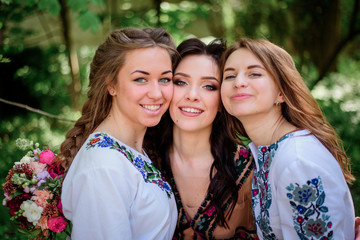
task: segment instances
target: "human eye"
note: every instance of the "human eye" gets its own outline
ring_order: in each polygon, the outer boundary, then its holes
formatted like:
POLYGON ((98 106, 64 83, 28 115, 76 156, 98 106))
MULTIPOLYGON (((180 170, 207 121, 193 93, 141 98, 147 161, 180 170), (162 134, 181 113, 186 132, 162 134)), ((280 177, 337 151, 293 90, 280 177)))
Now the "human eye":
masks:
POLYGON ((165 84, 171 82, 171 79, 169 78, 162 78, 158 81, 160 81, 160 83, 164 83, 165 84))
POLYGON ((234 74, 228 74, 230 75, 226 75, 224 78, 224 80, 231 80, 236 78, 236 75, 234 74))
POLYGON ((178 79, 175 79, 174 81, 174 85, 181 86, 185 86, 186 84, 186 82, 178 79))
POLYGON ((138 83, 145 83, 146 81, 146 79, 144 78, 136 78, 134 81, 138 83))
POLYGON ((214 91, 218 89, 217 86, 210 84, 208 84, 203 87, 206 89, 212 91, 214 91))
POLYGON ((256 73, 250 73, 248 76, 251 78, 257 78, 262 76, 262 74, 260 73, 254 72, 256 73))

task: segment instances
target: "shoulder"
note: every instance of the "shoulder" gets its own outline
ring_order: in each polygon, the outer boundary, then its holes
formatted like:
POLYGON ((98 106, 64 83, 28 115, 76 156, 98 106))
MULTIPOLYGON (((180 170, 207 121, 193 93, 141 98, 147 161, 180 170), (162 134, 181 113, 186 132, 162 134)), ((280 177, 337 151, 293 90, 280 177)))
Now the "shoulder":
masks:
POLYGON ((273 162, 276 168, 280 169, 293 168, 302 167, 311 168, 316 167, 328 169, 341 169, 338 163, 332 154, 328 150, 315 136, 311 134, 306 131, 301 131, 301 134, 293 135, 289 137, 282 142, 279 143, 279 146, 275 154, 276 161, 273 162))
POLYGON ((72 177, 81 176, 97 173, 103 172, 107 172, 108 174, 122 176, 127 175, 132 172, 137 173, 130 160, 132 159, 136 159, 138 156, 129 149, 125 145, 113 138, 105 134, 91 134, 85 142, 75 157, 73 162, 67 174, 67 177, 72 176, 72 177))

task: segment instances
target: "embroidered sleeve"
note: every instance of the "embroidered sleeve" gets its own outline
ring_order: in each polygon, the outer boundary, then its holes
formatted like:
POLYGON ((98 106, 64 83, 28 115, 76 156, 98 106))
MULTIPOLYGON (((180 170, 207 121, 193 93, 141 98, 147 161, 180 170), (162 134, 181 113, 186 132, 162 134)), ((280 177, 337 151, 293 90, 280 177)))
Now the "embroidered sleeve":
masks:
POLYGON ((345 218, 350 216, 346 214, 349 208, 345 202, 348 189, 344 183, 343 176, 333 176, 327 171, 326 166, 323 167, 307 162, 298 161, 290 165, 283 173, 279 179, 279 184, 277 187, 277 204, 279 211, 282 231, 284 239, 293 239, 296 235, 301 239, 346 239, 346 233, 349 229, 344 224, 345 218))

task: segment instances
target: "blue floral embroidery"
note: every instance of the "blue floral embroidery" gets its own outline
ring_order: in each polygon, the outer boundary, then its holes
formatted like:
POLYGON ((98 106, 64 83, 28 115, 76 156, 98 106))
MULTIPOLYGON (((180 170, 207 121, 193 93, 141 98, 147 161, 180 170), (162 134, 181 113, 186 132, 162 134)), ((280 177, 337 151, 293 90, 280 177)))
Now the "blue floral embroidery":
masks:
POLYGON ((329 221, 330 217, 331 216, 327 215, 328 209, 327 207, 323 205, 325 201, 325 195, 320 177, 309 180, 305 184, 301 186, 297 183, 288 185, 285 189, 288 191, 287 195, 290 200, 290 204, 293 209, 293 223, 298 235, 302 239, 333 239, 333 231, 331 230, 333 222, 329 221))
POLYGON ((254 213, 255 221, 257 226, 262 232, 264 239, 277 239, 270 224, 270 215, 269 210, 271 206, 272 202, 272 197, 271 186, 268 177, 272 160, 278 147, 278 143, 289 137, 294 134, 288 134, 283 137, 277 142, 268 146, 260 146, 258 149, 258 157, 257 161, 258 163, 259 169, 255 166, 253 179, 252 186, 252 206, 254 213))
POLYGON ((172 191, 170 186, 163 177, 158 169, 154 166, 152 162, 142 158, 139 154, 136 158, 130 149, 129 151, 124 145, 120 145, 117 141, 115 141, 105 133, 96 133, 90 140, 87 144, 87 149, 95 147, 99 147, 104 148, 109 147, 110 149, 114 149, 118 151, 124 155, 134 166, 141 174, 145 182, 150 183, 154 183, 158 185, 162 190, 166 192, 168 198, 171 198, 172 191))

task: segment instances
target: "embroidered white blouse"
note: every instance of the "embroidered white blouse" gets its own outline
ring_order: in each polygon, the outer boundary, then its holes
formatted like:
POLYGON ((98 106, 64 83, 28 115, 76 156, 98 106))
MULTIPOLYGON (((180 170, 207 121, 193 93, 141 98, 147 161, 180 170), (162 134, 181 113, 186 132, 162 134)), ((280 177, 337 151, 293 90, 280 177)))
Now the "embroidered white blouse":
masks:
POLYGON ((315 136, 311 135, 308 130, 301 130, 286 135, 277 142, 269 146, 256 146, 251 142, 249 146, 253 154, 256 164, 252 186, 252 205, 258 234, 260 239, 340 239, 353 240, 355 235, 354 230, 354 207, 350 192, 339 165, 337 161, 315 136))
POLYGON ((90 135, 75 157, 63 183, 61 196, 64 214, 73 224, 71 239, 121 239, 125 240, 130 239, 146 240, 155 239, 171 239, 176 226, 177 216, 177 209, 173 193, 168 183, 161 177, 160 173, 152 164, 151 160, 147 157, 105 133, 95 133, 90 135))

